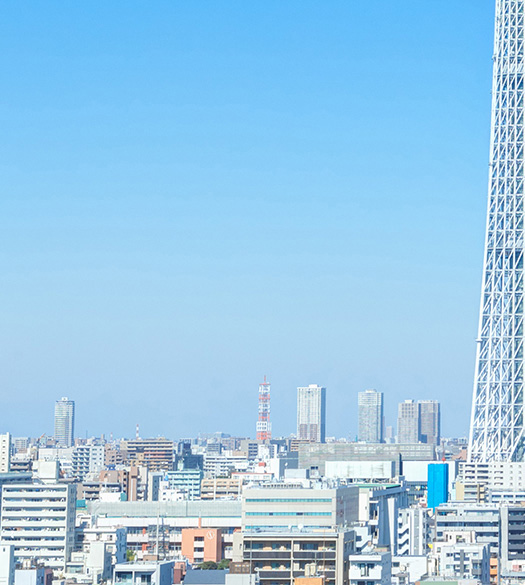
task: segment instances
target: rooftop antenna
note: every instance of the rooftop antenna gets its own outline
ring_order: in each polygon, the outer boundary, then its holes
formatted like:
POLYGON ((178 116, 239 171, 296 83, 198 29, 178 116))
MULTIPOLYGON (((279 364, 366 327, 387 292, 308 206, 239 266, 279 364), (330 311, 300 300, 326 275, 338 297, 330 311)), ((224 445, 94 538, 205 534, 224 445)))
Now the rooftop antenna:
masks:
POLYGON ((137 423, 136 426, 136 437, 135 437, 138 441, 139 437, 139 423, 137 423))

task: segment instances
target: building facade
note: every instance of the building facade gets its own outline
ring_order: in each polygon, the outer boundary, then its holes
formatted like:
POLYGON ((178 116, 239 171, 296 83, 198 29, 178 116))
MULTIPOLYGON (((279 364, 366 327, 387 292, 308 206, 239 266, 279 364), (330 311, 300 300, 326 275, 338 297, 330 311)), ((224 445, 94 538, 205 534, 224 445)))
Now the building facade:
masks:
POLYGON ((398 409, 398 431, 397 442, 401 444, 412 444, 420 442, 420 404, 412 400, 407 400, 399 404, 398 409))
POLYGON ((435 445, 439 445, 441 438, 441 425, 440 402, 433 400, 424 400, 419 401, 420 417, 420 438, 421 442, 435 445))
POLYGON ((316 385, 310 385, 306 387, 298 387, 297 404, 297 439, 320 443, 325 443, 326 409, 326 388, 316 385))
POLYGON ((74 442, 75 404, 73 400, 70 400, 66 397, 63 398, 55 403, 55 407, 54 426, 55 430, 54 434, 56 442, 59 446, 72 447, 74 442))
POLYGON ((76 490, 74 485, 66 484, 35 484, 3 485, 1 504, 0 537, 2 541, 13 546, 16 562, 21 562, 25 559, 34 559, 38 563, 57 571, 64 571, 74 546, 75 530, 76 490))
POLYGON ((360 442, 371 443, 383 443, 384 413, 384 394, 371 389, 359 393, 358 398, 358 438, 360 442))

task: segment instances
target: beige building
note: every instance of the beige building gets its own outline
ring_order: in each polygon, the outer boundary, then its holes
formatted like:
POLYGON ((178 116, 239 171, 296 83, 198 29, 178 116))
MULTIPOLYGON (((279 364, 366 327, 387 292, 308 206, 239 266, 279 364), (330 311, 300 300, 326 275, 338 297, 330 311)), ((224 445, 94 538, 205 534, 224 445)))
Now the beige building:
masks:
POLYGON ((241 498, 242 488, 242 477, 233 477, 231 478, 204 478, 201 483, 201 500, 237 499, 241 498))

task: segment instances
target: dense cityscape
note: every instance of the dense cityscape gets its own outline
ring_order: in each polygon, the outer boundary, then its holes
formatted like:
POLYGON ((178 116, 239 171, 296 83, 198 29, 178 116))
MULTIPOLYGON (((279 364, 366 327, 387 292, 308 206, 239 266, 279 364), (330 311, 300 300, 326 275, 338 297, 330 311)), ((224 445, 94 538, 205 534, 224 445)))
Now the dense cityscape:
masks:
POLYGON ((0 585, 447 585, 525 585, 525 429, 523 375, 523 277, 525 0, 496 0, 488 212, 472 409, 463 419, 470 420, 470 437, 442 437, 440 396, 400 401, 395 425, 387 423, 382 389, 363 388, 354 407, 359 422, 356 438, 334 438, 327 427, 327 387, 316 384, 297 387, 296 418, 296 433, 278 438, 272 431, 272 380, 255 381, 248 391, 259 397, 251 436, 234 436, 226 432, 234 428, 235 406, 230 409, 231 420, 220 417, 220 431, 189 437, 142 436, 138 423, 133 437, 81 436, 75 430, 75 398, 55 396, 53 436, 12 436, 5 425, 0 436, 0 585))
MULTIPOLYGON (((218 432, 191 438, 141 438, 138 424, 135 438, 116 439, 104 437, 81 438, 75 437, 75 402, 66 397, 55 402, 54 437, 12 437, 7 433, 0 436, 1 528, 5 559, 16 560, 15 579, 59 577, 76 582, 98 582, 113 579, 116 584, 130 582, 190 583, 243 581, 265 583, 282 583, 321 578, 325 583, 410 583, 438 567, 442 556, 427 556, 434 529, 445 530, 446 525, 436 524, 434 511, 449 500, 449 490, 459 490, 459 464, 465 461, 467 439, 441 439, 440 404, 433 400, 407 400, 399 404, 396 437, 391 426, 385 428, 384 393, 370 389, 358 393, 359 435, 354 443, 326 437, 326 388, 315 384, 297 388, 297 433, 284 439, 271 437, 271 383, 265 378, 259 386, 259 409, 254 415, 254 439, 218 432)), ((454 548, 443 535, 439 554, 451 554, 454 548)))

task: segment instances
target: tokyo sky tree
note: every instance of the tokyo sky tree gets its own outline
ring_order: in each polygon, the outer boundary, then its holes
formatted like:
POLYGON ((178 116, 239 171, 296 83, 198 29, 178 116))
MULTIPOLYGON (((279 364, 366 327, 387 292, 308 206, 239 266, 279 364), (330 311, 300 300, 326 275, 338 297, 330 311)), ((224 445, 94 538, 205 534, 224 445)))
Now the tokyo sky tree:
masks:
POLYGON ((489 193, 480 317, 469 447, 469 461, 524 461, 523 303, 524 299, 524 242, 523 238, 524 178, 524 53, 525 32, 524 19, 525 0, 497 0, 493 79, 489 193))

